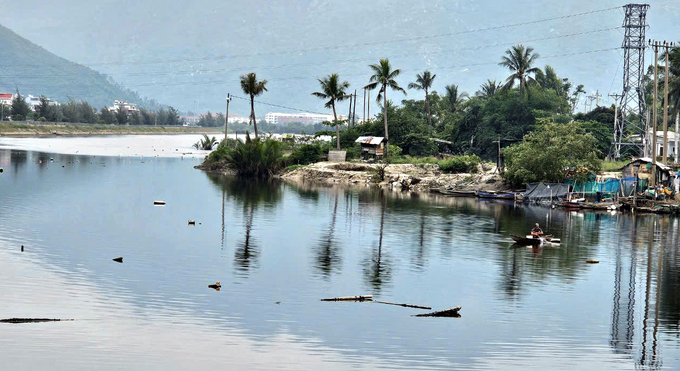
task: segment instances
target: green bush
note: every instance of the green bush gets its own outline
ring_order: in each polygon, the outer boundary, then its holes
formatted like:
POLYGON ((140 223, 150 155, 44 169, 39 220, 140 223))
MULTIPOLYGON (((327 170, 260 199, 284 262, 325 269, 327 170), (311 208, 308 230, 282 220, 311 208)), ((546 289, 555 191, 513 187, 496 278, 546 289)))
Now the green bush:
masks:
POLYGON ((346 158, 347 160, 356 159, 360 158, 361 152, 361 148, 360 144, 356 143, 354 145, 346 148, 342 148, 346 151, 346 158))
POLYGON ((223 161, 231 168, 235 171, 238 176, 248 178, 269 178, 279 171, 284 166, 282 143, 268 138, 262 142, 251 139, 248 134, 245 142, 241 142, 236 148, 227 151, 223 161))
POLYGON ((44 117, 39 117, 37 121, 41 122, 45 122, 48 120, 44 117))
POLYGON ((439 167, 441 171, 449 173, 472 173, 476 172, 481 161, 479 157, 475 155, 464 155, 462 156, 457 156, 447 159, 443 160, 439 162, 439 167))
POLYGON ((293 165, 305 165, 318 162, 322 159, 325 153, 329 149, 319 144, 304 144, 294 150, 293 152, 286 160, 287 163, 293 165))

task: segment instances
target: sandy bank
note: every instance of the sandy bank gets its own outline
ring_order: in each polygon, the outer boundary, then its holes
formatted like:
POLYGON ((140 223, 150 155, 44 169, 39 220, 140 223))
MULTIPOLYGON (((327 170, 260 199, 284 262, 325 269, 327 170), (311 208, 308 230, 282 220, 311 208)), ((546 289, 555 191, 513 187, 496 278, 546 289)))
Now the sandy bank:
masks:
POLYGON ((281 179, 294 182, 307 181, 328 184, 360 185, 375 184, 381 187, 396 189, 407 189, 418 192, 431 192, 439 189, 460 190, 503 190, 508 189, 499 174, 494 172, 494 168, 480 168, 477 173, 469 174, 445 174, 440 171, 437 165, 427 165, 395 164, 387 166, 384 181, 380 182, 373 181, 377 174, 371 170, 378 167, 374 164, 346 163, 338 163, 322 162, 299 168, 281 175, 281 179))
POLYGON ((204 133, 213 135, 222 134, 217 128, 175 127, 130 126, 94 125, 64 125, 52 124, 46 125, 38 124, 16 123, 2 123, 0 126, 0 136, 7 137, 43 137, 66 136, 96 136, 119 135, 147 135, 160 134, 167 135, 190 134, 202 134, 204 133))

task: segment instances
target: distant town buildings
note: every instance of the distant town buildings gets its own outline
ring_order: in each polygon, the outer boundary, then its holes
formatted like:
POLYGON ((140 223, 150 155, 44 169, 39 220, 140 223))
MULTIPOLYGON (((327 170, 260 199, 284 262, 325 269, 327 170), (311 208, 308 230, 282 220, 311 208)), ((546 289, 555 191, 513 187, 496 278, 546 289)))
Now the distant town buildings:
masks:
POLYGON ((135 112, 139 112, 139 110, 135 104, 124 101, 115 100, 114 103, 113 107, 109 107, 110 112, 111 111, 116 112, 119 110, 121 110, 129 115, 135 112))
MULTIPOLYGON (((324 121, 333 121, 334 119, 333 115, 318 114, 306 113, 279 113, 271 112, 266 114, 265 121, 269 124, 301 123, 312 124, 316 124, 321 123, 324 121)), ((346 116, 338 115, 338 120, 342 120, 346 119, 346 116)))
POLYGON ((13 96, 13 94, 9 93, 0 93, 0 104, 7 106, 12 104, 13 96))

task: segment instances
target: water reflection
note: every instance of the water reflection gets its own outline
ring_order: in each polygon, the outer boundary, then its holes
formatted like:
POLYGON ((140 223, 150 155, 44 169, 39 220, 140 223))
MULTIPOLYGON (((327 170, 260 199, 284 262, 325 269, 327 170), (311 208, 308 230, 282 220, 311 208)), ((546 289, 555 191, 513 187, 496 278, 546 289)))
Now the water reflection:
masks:
POLYGON ((329 279, 332 273, 340 271, 341 257, 338 247, 334 238, 336 227, 339 193, 335 191, 334 198, 334 205, 330 223, 323 233, 322 231, 323 236, 320 240, 316 253, 316 262, 315 266, 324 278, 329 279))
MULTIPOLYGON (((156 345, 142 327, 168 323, 163 336, 178 338, 183 332, 209 334, 218 348, 215 358, 238 353, 240 343, 251 343, 263 354, 297 348, 296 358, 315 359, 332 357, 337 368, 494 370, 585 369, 679 369, 680 259, 678 253, 678 219, 669 217, 570 212, 506 203, 376 190, 282 184, 276 182, 252 183, 201 173, 178 159, 144 164, 138 159, 90 158, 0 151, 0 164, 8 170, 0 178, 0 249, 4 255, 0 293, 3 313, 27 310, 40 315, 52 310, 86 320, 90 315, 50 301, 14 296, 16 281, 28 290, 51 287, 49 281, 78 283, 60 286, 64 300, 77 306, 88 300, 81 287, 102 288, 94 321, 75 322, 84 332, 63 328, 49 335, 51 343, 91 342, 91 346, 113 353, 119 349, 94 335, 102 328, 117 329, 122 323, 112 305, 122 306, 134 330, 119 336, 149 351, 138 357, 140 365, 155 364, 166 343, 156 345), (387 301, 429 305, 438 310, 461 304, 466 315, 458 322, 410 318, 417 311, 391 306, 341 304, 323 305, 317 300, 328 295, 370 294, 387 301), (525 234, 535 221, 564 241, 560 247, 538 249, 512 248, 508 234, 525 234), (159 197, 169 200, 166 208, 153 208, 149 201, 159 197), (224 287, 219 293, 207 289, 206 284, 221 280, 224 287), (111 256, 125 255, 126 264, 110 265, 111 256), (187 228, 187 217, 204 223, 187 228), (27 253, 20 253, 16 247, 29 241, 27 253), (583 263, 590 258, 601 260, 597 266, 583 263)), ((29 345, 34 327, 0 327, 0 357, 16 359, 16 354, 32 354, 29 346, 6 348, 14 340, 29 345)), ((260 362, 262 369, 302 368, 296 359, 287 364, 260 362)), ((197 354, 189 342, 177 345, 181 354, 197 354)), ((245 369, 261 360, 251 355, 235 369, 245 369)), ((307 363, 307 369, 326 369, 326 364, 307 363)), ((117 368, 136 368, 123 359, 117 368)), ((79 359, 76 351, 68 356, 79 359)))
POLYGON ((364 262, 364 278, 368 284, 376 294, 379 294, 384 285, 389 284, 392 272, 391 261, 388 254, 383 254, 383 239, 385 227, 385 217, 387 206, 387 198, 383 192, 379 192, 380 212, 379 232, 377 246, 373 248, 369 259, 364 262))

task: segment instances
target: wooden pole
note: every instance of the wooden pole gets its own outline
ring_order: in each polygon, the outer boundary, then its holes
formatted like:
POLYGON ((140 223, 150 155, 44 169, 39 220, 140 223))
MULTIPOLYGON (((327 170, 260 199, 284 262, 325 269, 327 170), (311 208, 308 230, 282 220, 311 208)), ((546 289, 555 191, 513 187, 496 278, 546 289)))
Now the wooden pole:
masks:
POLYGON ((350 95, 349 104, 348 121, 348 126, 350 126, 352 119, 351 114, 352 116, 352 98, 353 98, 351 94, 350 95))
POLYGON ((372 301, 373 295, 360 295, 358 296, 334 297, 334 298, 321 299, 321 301, 372 301))
POLYGON ((666 165, 667 164, 668 140, 668 88, 669 82, 668 78, 669 70, 669 50, 666 46, 665 71, 665 76, 664 99, 663 103, 664 105, 663 128, 664 133, 663 146, 663 164, 666 165))
POLYGON ((680 141, 680 106, 676 115, 675 126, 675 146, 674 163, 676 164, 680 163, 679 159, 680 155, 680 149, 679 145, 680 141))

